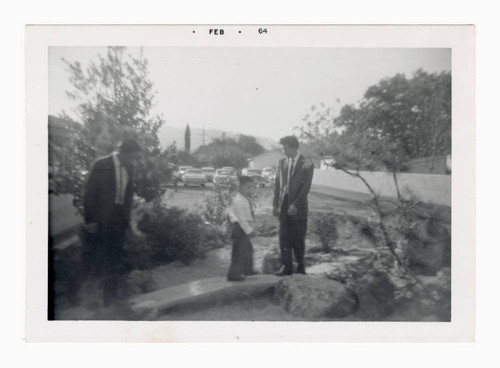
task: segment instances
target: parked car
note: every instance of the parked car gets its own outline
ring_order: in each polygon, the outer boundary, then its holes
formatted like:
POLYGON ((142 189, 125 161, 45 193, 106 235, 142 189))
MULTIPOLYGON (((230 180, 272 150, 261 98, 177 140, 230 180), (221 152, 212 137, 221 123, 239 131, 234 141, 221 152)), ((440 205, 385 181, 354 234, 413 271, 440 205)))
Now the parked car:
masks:
POLYGON ((274 183, 276 175, 276 171, 274 168, 270 167, 267 167, 262 170, 262 174, 261 175, 270 183, 274 183))
POLYGON ((261 188, 265 187, 268 182, 263 176, 259 175, 246 175, 251 177, 253 185, 257 188, 261 188))
POLYGON ((220 169, 225 170, 235 171, 234 167, 223 167, 220 169))
POLYGON ((212 167, 202 167, 203 174, 204 174, 208 182, 213 182, 213 178, 215 173, 215 169, 212 167))
POLYGON ((200 169, 186 169, 182 177, 182 180, 184 184, 184 186, 193 185, 203 187, 205 186, 207 181, 205 176, 202 170, 200 169))
POLYGON ((179 168, 177 172, 177 177, 181 182, 183 179, 183 175, 185 174, 186 170, 191 169, 195 169, 191 166, 179 166, 179 168))
POLYGON ((245 168, 247 169, 243 169, 242 174, 243 175, 249 176, 256 175, 262 175, 262 170, 260 169, 255 169, 245 168))
POLYGON ((234 181, 235 180, 236 180, 238 176, 236 169, 232 167, 222 167, 221 170, 224 170, 229 171, 230 175, 234 181))
POLYGON ((236 180, 236 173, 229 170, 222 169, 218 169, 215 173, 213 178, 214 184, 217 187, 226 187, 228 186, 236 180))

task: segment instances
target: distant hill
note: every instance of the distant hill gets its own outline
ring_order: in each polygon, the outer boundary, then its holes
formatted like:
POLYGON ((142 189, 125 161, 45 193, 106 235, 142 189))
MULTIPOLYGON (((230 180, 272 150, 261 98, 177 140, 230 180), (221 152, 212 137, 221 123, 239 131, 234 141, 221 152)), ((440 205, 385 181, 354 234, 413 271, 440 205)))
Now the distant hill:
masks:
MULTIPOLYGON (((163 125, 158 134, 158 135, 162 148, 165 148, 176 140, 178 149, 184 149, 184 138, 185 128, 178 128, 166 125, 163 125)), ((236 138, 241 134, 237 133, 214 129, 209 129, 205 128, 205 144, 210 143, 215 138, 221 138, 224 132, 228 138, 236 138)), ((203 143, 203 139, 202 135, 204 129, 190 126, 191 136, 191 152, 195 151, 203 143)), ((279 147, 279 143, 269 138, 261 137, 255 137, 259 143, 268 151, 274 147, 279 147)))

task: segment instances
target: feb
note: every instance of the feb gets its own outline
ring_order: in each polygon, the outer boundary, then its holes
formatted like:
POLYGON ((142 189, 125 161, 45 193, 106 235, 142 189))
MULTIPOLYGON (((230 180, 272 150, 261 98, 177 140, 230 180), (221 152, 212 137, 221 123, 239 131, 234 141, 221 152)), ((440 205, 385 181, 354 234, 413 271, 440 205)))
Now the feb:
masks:
POLYGON ((224 30, 222 29, 209 29, 209 34, 212 35, 224 35, 224 30))

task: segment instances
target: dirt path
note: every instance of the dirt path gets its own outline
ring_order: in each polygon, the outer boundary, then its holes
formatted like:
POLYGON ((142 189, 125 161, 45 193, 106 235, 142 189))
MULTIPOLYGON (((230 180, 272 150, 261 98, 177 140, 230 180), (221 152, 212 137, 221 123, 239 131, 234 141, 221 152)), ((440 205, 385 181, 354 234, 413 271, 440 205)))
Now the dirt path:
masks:
MULTIPOLYGON (((225 276, 229 268, 231 253, 231 244, 226 244, 224 247, 213 250, 207 253, 203 259, 197 259, 188 265, 184 265, 180 263, 172 263, 158 267, 152 270, 153 276, 156 282, 163 288, 202 279, 221 276, 225 276)), ((256 237, 252 239, 254 251, 254 265, 256 270, 262 272, 262 263, 264 256, 273 246, 277 246, 277 239, 265 237, 256 237)))

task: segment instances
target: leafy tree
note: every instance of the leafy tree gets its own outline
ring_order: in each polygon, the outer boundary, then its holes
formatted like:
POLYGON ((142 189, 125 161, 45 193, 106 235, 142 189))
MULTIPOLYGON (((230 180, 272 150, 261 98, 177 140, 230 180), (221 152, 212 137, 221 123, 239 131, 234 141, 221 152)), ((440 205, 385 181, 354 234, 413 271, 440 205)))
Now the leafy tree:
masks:
MULTIPOLYGON (((160 115, 153 115, 151 111, 154 105, 156 94, 149 76, 148 63, 141 49, 136 56, 126 52, 126 47, 108 47, 106 55, 98 55, 97 60, 91 61, 86 68, 78 61, 63 60, 67 67, 72 88, 67 93, 69 98, 78 102, 77 113, 82 124, 72 131, 74 141, 74 169, 89 169, 92 163, 97 157, 112 152, 123 138, 134 138, 143 146, 144 153, 136 171, 137 177, 137 194, 149 201, 159 197, 163 192, 159 184, 167 178, 159 159, 161 152, 157 133, 164 121, 160 115)), ((81 195, 81 178, 68 177, 68 182, 75 183, 62 190, 78 197, 81 195)), ((67 120, 67 115, 62 114, 67 120)))
POLYGON ((419 69, 409 80, 402 74, 383 80, 376 85, 369 88, 365 94, 366 105, 365 105, 367 124, 380 140, 399 143, 405 150, 410 159, 415 158, 447 154, 451 152, 451 73, 430 74, 419 69))
POLYGON ((238 147, 230 146, 216 155, 213 160, 215 166, 218 167, 231 166, 235 168, 235 169, 239 169, 243 168, 247 166, 247 157, 242 150, 238 147))
POLYGON ((241 134, 238 139, 237 145, 247 154, 252 157, 264 153, 265 151, 264 147, 258 143, 256 138, 252 136, 246 135, 241 134))
POLYGON ((401 74, 382 80, 377 84, 368 88, 362 100, 355 105, 345 105, 337 111, 338 104, 328 108, 322 104, 318 107, 313 106, 310 113, 304 118, 305 124, 298 128, 300 137, 303 142, 303 151, 313 156, 332 155, 352 169, 361 170, 385 170, 397 172, 406 170, 410 159, 451 153, 451 73, 429 74, 419 69, 410 79, 401 74))
MULTIPOLYGON (((194 153, 194 156, 203 164, 212 165, 217 167, 230 166, 239 169, 246 167, 248 158, 253 156, 255 154, 245 151, 240 144, 240 139, 236 140, 233 138, 222 137, 213 139, 211 143, 207 145, 199 147, 194 153)), ((245 147, 252 149, 258 148, 258 146, 253 145, 252 142, 257 142, 252 140, 253 136, 248 138, 243 138, 243 143, 251 143, 245 147)))
POLYGON ((191 136, 189 124, 187 124, 185 131, 185 151, 188 153, 190 153, 191 147, 191 136))
POLYGON ((196 167, 200 165, 200 162, 196 156, 186 152, 187 151, 179 151, 177 155, 177 161, 178 165, 188 165, 196 167))
POLYGON ((303 125, 294 128, 302 142, 301 147, 301 152, 308 157, 319 157, 328 154, 333 148, 340 131, 339 127, 335 125, 335 119, 338 113, 338 107, 341 101, 337 99, 333 105, 328 107, 324 103, 320 103, 319 106, 313 105, 308 113, 303 118, 303 125))
POLYGON ((174 141, 162 152, 162 156, 168 161, 174 162, 178 153, 177 143, 178 142, 174 141))

